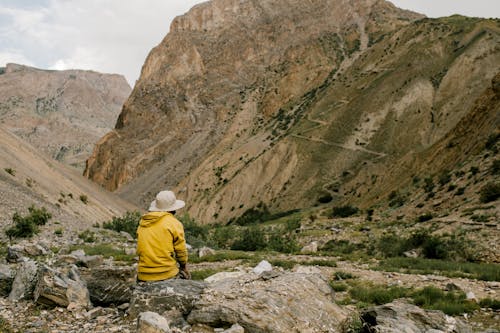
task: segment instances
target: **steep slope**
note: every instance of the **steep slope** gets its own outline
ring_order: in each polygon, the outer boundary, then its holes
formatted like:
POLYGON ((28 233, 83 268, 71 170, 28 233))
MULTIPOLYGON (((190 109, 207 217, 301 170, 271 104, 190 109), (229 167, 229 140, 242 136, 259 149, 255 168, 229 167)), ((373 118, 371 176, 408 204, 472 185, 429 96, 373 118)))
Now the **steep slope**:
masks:
MULTIPOLYGON (((24 215, 30 206, 45 207, 53 216, 52 220, 60 222, 59 227, 66 231, 73 230, 82 230, 91 226, 95 223, 110 220, 112 216, 120 216, 125 212, 135 210, 135 206, 104 190, 80 175, 73 169, 47 157, 9 132, 4 128, 0 126, 0 224, 2 230, 11 223, 13 213, 17 211, 24 215)), ((2 231, 0 238, 6 237, 2 231)))
MULTIPOLYGON (((144 66, 141 79, 124 108, 116 129, 101 141, 89 161, 86 175, 131 200, 147 202, 158 189, 172 185, 188 203, 188 212, 204 223, 225 222, 264 202, 273 212, 313 206, 320 197, 328 194, 338 203, 348 202, 367 208, 386 198, 392 192, 411 182, 413 177, 422 172, 433 175, 467 159, 470 150, 451 149, 445 163, 439 159, 447 145, 437 145, 461 126, 475 109, 474 104, 490 87, 493 76, 500 71, 500 21, 475 19, 457 16, 439 19, 418 19, 422 16, 400 10, 383 1, 319 1, 312 4, 289 0, 275 2, 237 1, 212 1, 196 7, 172 23, 172 31, 158 47, 153 50, 144 66)), ((497 125, 498 102, 492 101, 482 127, 471 122, 461 133, 468 147, 479 147, 497 125)))
POLYGON ((296 0, 256 1, 215 0, 195 6, 189 13, 175 19, 167 36, 150 54, 143 68, 141 77, 124 107, 115 130, 102 139, 89 161, 85 175, 112 190, 117 190, 128 198, 146 203, 159 188, 175 185, 205 158, 217 144, 229 150, 233 140, 238 147, 254 141, 248 159, 253 158, 269 145, 268 134, 263 128, 282 108, 300 104, 304 94, 320 85, 339 69, 346 67, 359 55, 358 51, 366 49, 370 40, 378 38, 383 34, 423 16, 398 9, 388 2, 376 0, 350 1, 327 0, 306 2, 296 0))
POLYGON ((114 126, 123 103, 130 93, 131 89, 123 76, 78 70, 56 71, 43 70, 15 64, 9 64, 0 71, 0 123, 4 124, 8 130, 17 135, 53 158, 66 164, 82 169, 96 142, 114 126))

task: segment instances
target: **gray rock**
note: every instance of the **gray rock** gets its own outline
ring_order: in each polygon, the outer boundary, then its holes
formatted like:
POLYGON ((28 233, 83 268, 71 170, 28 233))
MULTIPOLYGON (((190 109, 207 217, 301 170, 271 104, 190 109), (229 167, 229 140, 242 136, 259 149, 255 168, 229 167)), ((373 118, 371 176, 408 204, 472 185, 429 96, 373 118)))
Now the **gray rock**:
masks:
POLYGON ((272 270, 272 266, 268 261, 264 260, 262 260, 257 266, 253 268, 253 272, 256 274, 261 274, 266 271, 270 271, 272 270))
POLYGON ((139 333, 167 333, 171 332, 167 319, 157 313, 148 311, 147 312, 143 312, 139 314, 138 320, 137 331, 139 333))
POLYGON ((94 305, 108 306, 112 304, 117 305, 125 303, 129 303, 132 296, 132 290, 135 284, 136 278, 136 268, 133 266, 104 266, 82 271, 82 277, 86 282, 90 295, 90 299, 94 305))
POLYGON ((14 280, 14 272, 8 265, 0 264, 0 297, 7 297, 11 291, 12 289, 12 284, 14 280))
POLYGON ((233 324, 229 329, 223 331, 223 333, 245 333, 245 331, 243 327, 236 323, 237 324, 233 324))
POLYGON ((265 280, 254 274, 249 274, 243 278, 220 280, 209 285, 187 318, 190 325, 208 325, 212 327, 219 327, 238 323, 248 333, 277 332, 341 332, 340 328, 347 316, 345 312, 333 302, 333 292, 326 279, 317 274, 284 273, 276 278, 265 280))
POLYGON ((301 249, 301 253, 314 253, 318 252, 318 242, 314 241, 309 244, 305 246, 301 249))
POLYGON ((207 256, 216 254, 216 251, 208 247, 203 247, 199 249, 198 254, 199 258, 202 258, 207 256))
POLYGON ((391 303, 366 309, 361 314, 361 319, 367 331, 381 333, 397 333, 401 332, 410 333, 472 333, 471 328, 459 320, 446 315, 440 311, 427 311, 401 300, 396 300, 391 303))
POLYGON ((12 289, 8 297, 10 301, 16 301, 29 299, 33 299, 33 291, 34 291, 38 276, 39 266, 37 262, 29 259, 24 261, 20 264, 18 268, 12 285, 12 289))
POLYGON ((22 246, 15 244, 17 245, 9 246, 7 249, 7 253, 6 260, 11 263, 16 263, 21 261, 24 256, 24 249, 22 246))
POLYGON ((155 282, 144 282, 138 283, 133 292, 128 311, 131 317, 137 316, 140 312, 147 311, 152 311, 162 313, 169 310, 176 309, 180 311, 185 315, 189 313, 193 307, 195 302, 199 300, 203 291, 206 286, 206 282, 188 280, 174 279, 155 282))
POLYGON ((76 265, 83 267, 91 268, 99 266, 103 264, 104 259, 102 255, 94 255, 90 256, 83 256, 76 259, 78 259, 76 263, 76 265))
POLYGON ((77 268, 73 265, 68 272, 59 272, 47 266, 43 266, 40 272, 39 277, 34 294, 34 298, 37 303, 50 306, 59 306, 68 307, 71 303, 73 308, 90 308, 90 303, 89 293, 85 283, 80 277, 77 268))

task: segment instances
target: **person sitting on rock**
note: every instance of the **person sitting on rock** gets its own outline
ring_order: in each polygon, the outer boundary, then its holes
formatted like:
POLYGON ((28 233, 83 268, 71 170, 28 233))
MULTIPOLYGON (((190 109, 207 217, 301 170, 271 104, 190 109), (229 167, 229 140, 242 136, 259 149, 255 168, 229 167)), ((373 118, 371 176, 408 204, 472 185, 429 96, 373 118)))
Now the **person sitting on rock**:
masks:
POLYGON ((185 201, 175 199, 175 194, 171 191, 160 191, 152 202, 149 208, 149 212, 143 215, 139 223, 137 231, 137 253, 139 257, 137 281, 157 281, 175 278, 190 279, 190 274, 187 268, 188 254, 184 234, 184 226, 174 217, 175 211, 185 206, 185 201))

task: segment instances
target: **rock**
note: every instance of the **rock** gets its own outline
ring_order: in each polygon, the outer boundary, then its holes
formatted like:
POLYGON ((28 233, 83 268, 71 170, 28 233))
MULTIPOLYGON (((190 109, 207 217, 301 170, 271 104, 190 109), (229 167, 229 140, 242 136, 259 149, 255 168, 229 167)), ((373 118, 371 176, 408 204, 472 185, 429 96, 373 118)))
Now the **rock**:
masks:
POLYGON ((11 291, 12 289, 12 284, 14 280, 14 273, 10 267, 8 265, 0 264, 0 297, 7 297, 11 291))
POLYGON ((76 265, 84 267, 91 268, 99 266, 103 264, 104 259, 102 255, 94 255, 90 256, 84 256, 77 259, 76 265))
POLYGON ((203 247, 199 249, 198 254, 199 258, 202 258, 211 255, 215 255, 216 253, 216 251, 208 247, 203 247))
POLYGON ((40 256, 48 254, 49 251, 39 244, 35 244, 29 243, 24 246, 24 253, 28 255, 29 256, 40 256))
POLYGON ((272 266, 268 261, 264 260, 262 260, 257 266, 253 268, 253 272, 258 275, 266 271, 270 271, 272 270, 272 266))
POLYGON ((86 282, 90 295, 90 299, 94 305, 108 306, 112 304, 117 305, 125 303, 129 303, 132 296, 132 289, 136 282, 136 268, 133 266, 103 266, 86 270, 82 270, 82 277, 86 282))
POLYGON ((399 332, 412 333, 442 333, 446 332, 453 333, 472 333, 471 328, 459 320, 446 315, 440 311, 427 311, 401 300, 397 300, 390 303, 365 309, 361 314, 361 319, 367 331, 371 332, 388 333, 395 333, 399 332))
POLYGON ((419 256, 419 254, 417 250, 410 250, 405 252, 402 254, 406 257, 411 258, 418 258, 419 256))
POLYGON ((309 244, 305 246, 301 249, 301 253, 314 253, 318 252, 318 243, 315 241, 314 241, 309 244))
POLYGON ((190 326, 185 319, 181 311, 180 311, 176 309, 171 309, 173 310, 169 310, 162 313, 162 316, 166 318, 169 323, 171 328, 175 327, 184 330, 190 326))
POLYGON ((297 265, 299 266, 294 267, 293 271, 296 273, 305 274, 321 274, 321 270, 317 267, 311 266, 297 265))
POLYGON ((8 297, 10 301, 16 301, 28 299, 32 299, 34 290, 37 282, 39 267, 37 262, 29 259, 21 263, 16 272, 14 280, 12 285, 12 289, 8 297))
POLYGON ((140 313, 138 318, 137 333, 166 333, 171 332, 168 321, 163 317, 157 313, 148 311, 149 312, 144 312, 140 313))
POLYGON ((248 273, 241 271, 236 271, 234 272, 220 272, 212 275, 204 279, 205 282, 212 283, 220 281, 226 279, 233 279, 238 278, 248 273))
POLYGON ((447 291, 460 291, 462 290, 459 286, 454 283, 451 282, 446 284, 445 289, 447 291))
POLYGON ((21 261, 24 255, 23 247, 20 246, 16 244, 17 245, 9 246, 7 249, 7 253, 6 260, 11 263, 15 263, 21 261))
POLYGON ((206 286, 206 282, 188 280, 174 279, 155 282, 143 282, 138 284, 133 291, 128 312, 131 317, 136 317, 141 311, 154 311, 160 313, 173 309, 177 309, 186 315, 190 312, 193 307, 195 302, 200 299, 202 293, 206 286))
POLYGON ((326 279, 319 275, 313 274, 284 273, 276 278, 265 280, 254 274, 249 274, 237 279, 228 279, 220 280, 209 285, 187 318, 190 325, 207 325, 218 328, 222 324, 228 325, 237 323, 248 333, 267 332, 340 332, 341 323, 347 318, 345 311, 333 303, 333 292, 326 279))
POLYGON ((100 316, 102 316, 106 314, 103 308, 101 307, 97 307, 90 310, 85 313, 85 317, 89 320, 91 320, 95 319, 100 316))
POLYGON ((470 291, 466 293, 466 299, 468 300, 472 300, 477 302, 477 299, 475 295, 472 291, 470 291))
POLYGON ((34 294, 34 298, 37 303, 50 306, 58 306, 67 307, 71 304, 73 309, 76 308, 90 308, 90 297, 85 283, 80 277, 76 266, 72 266, 68 272, 63 273, 55 270, 47 266, 43 266, 40 272, 39 277, 34 294))
POLYGON ((243 327, 236 323, 237 324, 233 324, 229 329, 223 331, 223 333, 245 333, 245 331, 243 327))

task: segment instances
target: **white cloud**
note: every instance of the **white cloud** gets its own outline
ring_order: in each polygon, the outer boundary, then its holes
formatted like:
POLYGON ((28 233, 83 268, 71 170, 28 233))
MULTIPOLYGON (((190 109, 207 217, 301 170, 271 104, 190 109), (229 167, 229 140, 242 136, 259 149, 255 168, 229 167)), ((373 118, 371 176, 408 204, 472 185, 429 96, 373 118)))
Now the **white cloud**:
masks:
POLYGON ((0 67, 1 67, 8 63, 15 63, 22 64, 30 66, 35 66, 34 62, 33 62, 24 55, 21 51, 11 50, 7 50, 3 51, 0 51, 0 67))

